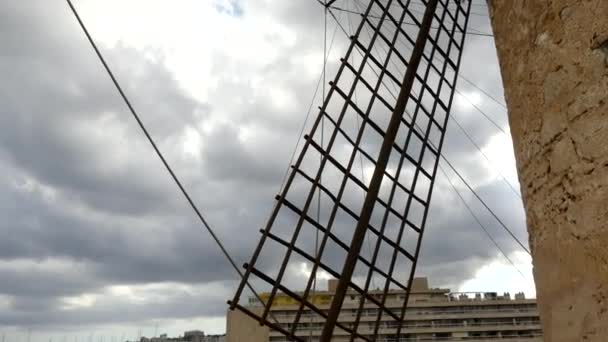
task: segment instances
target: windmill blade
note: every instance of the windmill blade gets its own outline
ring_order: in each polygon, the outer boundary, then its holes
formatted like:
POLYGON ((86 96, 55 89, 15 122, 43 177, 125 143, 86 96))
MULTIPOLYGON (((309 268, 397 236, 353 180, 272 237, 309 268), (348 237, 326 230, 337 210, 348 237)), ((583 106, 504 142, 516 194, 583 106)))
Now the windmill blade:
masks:
POLYGON ((327 92, 326 96, 281 194, 277 195, 275 205, 250 262, 245 265, 244 277, 230 305, 231 310, 237 309, 295 341, 308 340, 297 331, 314 323, 321 341, 328 341, 335 336, 368 341, 375 340, 381 325, 387 318, 395 322, 395 338, 399 338, 425 227, 439 159, 452 103, 468 21, 471 1, 449 0, 427 0, 424 13, 408 1, 371 0, 363 12, 347 51, 327 92), (247 282, 267 284, 271 291, 261 295, 262 302, 255 306, 243 303, 242 296, 247 282), (335 292, 327 291, 318 296, 313 289, 320 274, 338 279, 335 292), (281 304, 295 304, 298 309, 288 319, 270 320, 269 316, 281 304), (368 181, 357 175, 353 166, 362 158, 373 175, 368 181), (338 317, 344 304, 356 312, 354 321, 344 322, 338 317), (363 314, 373 312, 375 320, 360 324, 363 314), (389 299, 392 289, 402 290, 407 295, 389 299), (363 241, 372 241, 366 253, 363 241), (371 289, 372 282, 379 282, 379 289, 371 289), (320 245, 314 244, 314 236, 320 236, 320 245), (324 211, 322 216, 314 215, 315 209, 324 211))

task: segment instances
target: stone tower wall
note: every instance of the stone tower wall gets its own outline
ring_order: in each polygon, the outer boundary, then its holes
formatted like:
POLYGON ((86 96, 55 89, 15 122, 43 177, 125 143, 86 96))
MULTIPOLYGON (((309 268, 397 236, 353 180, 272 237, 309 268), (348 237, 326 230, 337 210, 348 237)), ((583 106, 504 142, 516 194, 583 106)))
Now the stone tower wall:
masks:
POLYGON ((490 5, 493 26, 509 112, 509 118, 527 219, 541 318, 546 341, 608 341, 608 0, 491 0, 490 5))

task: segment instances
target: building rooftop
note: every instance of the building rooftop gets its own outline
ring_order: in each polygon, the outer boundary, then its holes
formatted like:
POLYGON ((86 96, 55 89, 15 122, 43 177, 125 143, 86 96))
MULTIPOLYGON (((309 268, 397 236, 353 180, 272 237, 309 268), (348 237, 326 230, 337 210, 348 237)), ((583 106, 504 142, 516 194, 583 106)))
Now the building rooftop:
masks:
MULTIPOLYGON (((416 303, 440 303, 461 302, 473 302, 506 301, 515 300, 520 301, 526 299, 523 292, 517 293, 512 297, 510 293, 505 293, 500 295, 496 292, 453 292, 449 289, 445 288, 430 288, 427 277, 418 277, 413 279, 412 286, 412 290, 410 294, 410 303, 416 305, 416 303)), ((308 300, 322 306, 330 303, 336 288, 338 279, 328 279, 327 290, 317 290, 314 295, 309 294, 308 300)), ((296 299, 284 294, 277 293, 274 297, 273 302, 273 306, 291 306, 299 303, 296 299)), ((399 289, 390 289, 387 294, 389 300, 404 300, 406 291, 399 289)), ((350 290, 344 305, 348 305, 349 301, 355 300, 360 293, 350 290)), ((372 296, 384 296, 384 291, 378 289, 367 292, 372 296)), ((254 296, 249 299, 249 304, 255 306, 260 305, 259 300, 254 296)), ((270 299, 270 293, 266 292, 259 295, 263 302, 270 299)), ((304 292, 296 292, 301 294, 304 292)))

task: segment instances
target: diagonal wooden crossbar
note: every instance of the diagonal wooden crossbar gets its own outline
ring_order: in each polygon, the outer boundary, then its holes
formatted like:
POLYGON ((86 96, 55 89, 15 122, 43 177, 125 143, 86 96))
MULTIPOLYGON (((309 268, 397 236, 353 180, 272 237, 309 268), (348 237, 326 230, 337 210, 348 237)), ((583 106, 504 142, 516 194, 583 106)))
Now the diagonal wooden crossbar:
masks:
POLYGON ((272 332, 293 341, 309 341, 309 330, 313 340, 326 342, 339 337, 352 341, 374 341, 379 338, 381 322, 393 321, 394 330, 389 338, 399 340, 427 219, 437 168, 452 104, 471 3, 467 0, 421 0, 425 7, 411 6, 410 0, 370 0, 363 9, 349 46, 310 130, 267 222, 251 259, 245 266, 244 276, 230 304, 230 309, 237 310, 270 327, 272 332), (261 295, 262 300, 242 301, 247 282, 267 285, 269 290, 261 295), (325 291, 319 296, 314 285, 320 273, 339 280, 335 291, 325 291), (373 172, 370 179, 357 175, 356 160, 373 172), (397 301, 388 299, 394 288, 406 294, 397 301), (289 316, 281 315, 281 307, 289 303, 289 316), (340 317, 346 311, 353 320, 345 322, 340 317), (313 199, 323 197, 322 207, 313 199), (317 216, 313 213, 322 209, 324 216, 317 216), (278 321, 268 319, 278 314, 278 321), (316 247, 315 236, 321 237, 316 247))

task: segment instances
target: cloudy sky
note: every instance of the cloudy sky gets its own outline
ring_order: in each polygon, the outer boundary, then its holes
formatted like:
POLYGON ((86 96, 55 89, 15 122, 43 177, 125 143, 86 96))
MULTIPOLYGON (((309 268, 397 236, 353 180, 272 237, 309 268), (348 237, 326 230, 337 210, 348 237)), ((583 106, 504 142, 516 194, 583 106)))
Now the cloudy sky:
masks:
MULTIPOLYGON (((201 329, 210 333, 224 333, 226 302, 234 292, 238 278, 188 206, 125 107, 63 0, 2 1, 0 8, 0 127, 0 216, 0 333, 6 341, 65 341, 109 341, 164 332, 176 334, 188 329, 201 329)), ((166 157, 239 265, 250 258, 295 146, 323 66, 323 10, 315 0, 205 0, 159 1, 79 0, 74 2, 116 75, 166 157)), ((465 291, 523 291, 534 296, 530 261, 452 173, 450 177, 523 276, 504 258, 471 217, 443 175, 439 174, 417 274, 428 276, 433 286, 465 291)), ((446 156, 521 240, 527 241, 521 201, 506 184, 500 174, 518 189, 510 139, 477 112, 470 102, 483 109, 508 133, 506 111, 465 81, 457 84, 461 93, 454 100, 454 116, 491 160, 489 164, 454 123, 450 124, 444 150, 446 156)), ((468 36, 460 73, 502 101, 501 81, 492 37, 468 36)), ((345 35, 338 29, 328 59, 328 79, 346 48, 345 35)), ((471 26, 482 32, 491 32, 486 8, 476 1, 471 26)), ((328 39, 332 38, 336 22, 328 18, 328 39)), ((337 0, 336 5, 355 8, 352 2, 337 0)), ((336 12, 338 19, 346 25, 348 15, 336 12)), ((321 101, 320 92, 314 100, 315 107, 321 101)))

